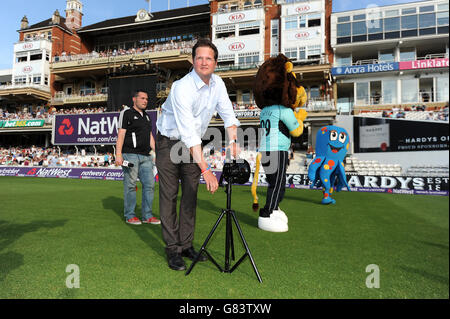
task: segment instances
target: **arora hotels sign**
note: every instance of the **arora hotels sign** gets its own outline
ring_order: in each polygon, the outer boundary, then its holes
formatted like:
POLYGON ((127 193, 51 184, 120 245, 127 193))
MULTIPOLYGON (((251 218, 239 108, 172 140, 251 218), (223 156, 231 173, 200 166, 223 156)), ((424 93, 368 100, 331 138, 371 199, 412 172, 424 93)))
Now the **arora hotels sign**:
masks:
POLYGON ((331 72, 333 76, 344 75, 360 74, 369 73, 384 72, 395 71, 399 70, 399 62, 393 62, 391 63, 386 63, 372 64, 352 66, 347 66, 332 68, 331 72))

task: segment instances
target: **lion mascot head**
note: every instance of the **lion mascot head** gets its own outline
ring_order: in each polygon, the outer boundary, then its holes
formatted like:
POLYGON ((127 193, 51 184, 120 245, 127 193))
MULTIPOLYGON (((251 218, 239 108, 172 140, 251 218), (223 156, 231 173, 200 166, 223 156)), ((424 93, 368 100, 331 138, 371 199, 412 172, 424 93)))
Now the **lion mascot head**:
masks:
POLYGON ((276 105, 282 105, 289 108, 295 109, 305 105, 307 98, 306 92, 293 72, 293 65, 286 56, 280 53, 277 57, 271 58, 262 65, 257 73, 254 86, 254 91, 255 101, 258 107, 262 109, 267 106, 276 105))

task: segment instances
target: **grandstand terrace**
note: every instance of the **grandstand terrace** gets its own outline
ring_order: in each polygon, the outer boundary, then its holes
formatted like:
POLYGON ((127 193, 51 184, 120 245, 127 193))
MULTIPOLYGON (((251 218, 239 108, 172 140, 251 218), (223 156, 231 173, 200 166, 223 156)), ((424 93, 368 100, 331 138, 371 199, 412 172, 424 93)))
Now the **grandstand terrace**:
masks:
MULTIPOLYGON (((170 87, 172 82, 186 74, 192 65, 191 50, 197 39, 201 37, 209 37, 209 26, 210 10, 208 5, 200 5, 191 7, 151 13, 141 9, 137 15, 102 21, 88 26, 84 26, 77 31, 82 45, 88 48, 87 52, 82 54, 75 54, 64 51, 52 58, 51 71, 55 77, 52 86, 52 97, 51 102, 53 106, 82 105, 102 105, 108 101, 108 79, 114 75, 132 76, 157 72, 159 76, 156 90, 161 102, 166 95, 166 88, 170 87)), ((152 109, 158 105, 151 105, 152 109)))

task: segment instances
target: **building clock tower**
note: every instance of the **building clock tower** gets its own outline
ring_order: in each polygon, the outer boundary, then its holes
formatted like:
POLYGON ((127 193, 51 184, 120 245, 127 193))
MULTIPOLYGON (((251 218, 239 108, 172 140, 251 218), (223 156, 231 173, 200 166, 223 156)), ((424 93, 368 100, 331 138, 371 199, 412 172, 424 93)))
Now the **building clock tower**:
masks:
POLYGON ((82 14, 83 7, 83 3, 82 5, 81 0, 67 0, 66 9, 66 25, 69 29, 73 30, 73 29, 77 30, 77 29, 81 28, 82 23, 82 19, 83 13, 82 14))

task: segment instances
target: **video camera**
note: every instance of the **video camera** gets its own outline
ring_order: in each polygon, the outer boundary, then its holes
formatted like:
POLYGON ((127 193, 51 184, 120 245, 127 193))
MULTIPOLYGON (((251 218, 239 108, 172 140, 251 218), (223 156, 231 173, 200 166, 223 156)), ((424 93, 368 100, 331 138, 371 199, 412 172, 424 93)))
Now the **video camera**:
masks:
POLYGON ((222 185, 223 179, 230 183, 240 184, 244 184, 248 182, 250 177, 251 171, 249 163, 243 159, 235 160, 229 160, 225 162, 220 180, 218 185, 222 185))

